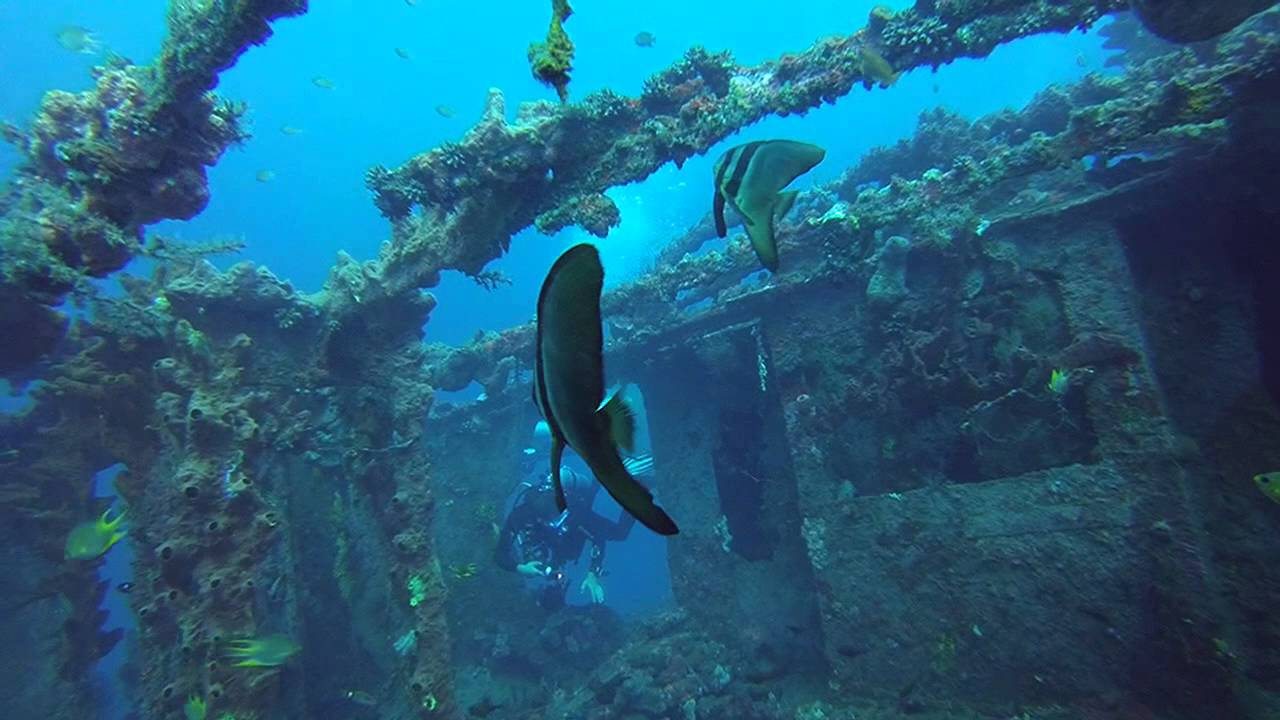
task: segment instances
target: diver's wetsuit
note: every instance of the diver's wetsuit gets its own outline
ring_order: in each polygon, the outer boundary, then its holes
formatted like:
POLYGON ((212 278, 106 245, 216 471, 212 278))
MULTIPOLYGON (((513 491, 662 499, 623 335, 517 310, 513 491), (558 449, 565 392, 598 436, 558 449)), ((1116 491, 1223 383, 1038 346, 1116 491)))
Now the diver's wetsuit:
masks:
POLYGON ((566 565, 577 560, 586 544, 591 543, 590 571, 599 577, 603 566, 606 543, 623 540, 629 535, 636 519, 624 510, 618 521, 614 522, 594 512, 591 506, 601 486, 593 480, 562 466, 561 480, 566 494, 568 508, 563 514, 557 511, 550 482, 523 482, 520 487, 511 511, 506 518, 499 536, 495 560, 502 569, 515 571, 518 564, 539 561, 549 568, 538 602, 548 609, 563 607, 569 581, 563 571, 566 565))

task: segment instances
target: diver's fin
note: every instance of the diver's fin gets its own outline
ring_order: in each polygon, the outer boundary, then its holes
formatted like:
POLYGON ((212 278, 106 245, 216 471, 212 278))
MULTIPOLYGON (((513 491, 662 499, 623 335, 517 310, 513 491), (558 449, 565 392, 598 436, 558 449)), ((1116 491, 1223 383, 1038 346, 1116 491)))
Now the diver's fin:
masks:
POLYGON ((565 444, 561 438, 553 435, 551 442, 550 457, 550 466, 556 504, 558 511, 562 512, 567 509, 567 503, 560 478, 561 460, 565 444))
POLYGON ((623 458, 623 463, 628 472, 635 476, 640 476, 652 473, 654 467, 652 455, 646 454, 623 458))
POLYGON ((603 471, 596 471, 596 477, 609 493, 626 511, 651 530, 661 535, 675 535, 680 531, 665 511, 654 503, 652 494, 628 472, 622 460, 615 456, 603 471))
POLYGON ((598 412, 603 413, 608 419, 610 435, 615 446, 625 452, 630 453, 634 447, 635 425, 635 416, 633 411, 622 397, 625 390, 625 386, 617 390, 598 412))
POLYGON ((799 190, 790 190, 779 193, 774 208, 773 214, 775 222, 780 221, 789 213, 793 206, 798 195, 799 190))

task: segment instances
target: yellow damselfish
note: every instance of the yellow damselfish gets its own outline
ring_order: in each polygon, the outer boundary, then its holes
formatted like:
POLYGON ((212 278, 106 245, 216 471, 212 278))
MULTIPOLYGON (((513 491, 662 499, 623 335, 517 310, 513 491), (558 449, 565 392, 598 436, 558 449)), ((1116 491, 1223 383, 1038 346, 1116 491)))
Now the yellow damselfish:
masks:
POLYGON ((460 580, 474 578, 478 572, 478 565, 475 563, 467 563, 465 564, 455 564, 450 566, 449 570, 455 578, 460 580))
POLYGON ((226 652, 228 658, 241 660, 232 666, 235 667, 274 667, 282 665, 301 650, 300 646, 290 638, 282 634, 275 634, 265 637, 234 640, 229 643, 226 652))
POLYGON ((871 47, 863 45, 858 51, 858 58, 860 65, 860 69, 864 77, 864 84, 869 88, 872 81, 884 88, 890 87, 899 79, 900 75, 884 57, 871 47))
POLYGON ((1059 369, 1052 370, 1050 378, 1045 387, 1051 392, 1057 395, 1064 395, 1069 388, 1070 380, 1069 374, 1059 369))
POLYGON ((1280 471, 1274 471, 1255 475, 1253 478, 1254 482, 1262 493, 1275 502, 1280 503, 1280 471))
POLYGON ((110 510, 106 510, 99 519, 81 523, 72 529, 66 540, 65 551, 65 558, 71 560, 91 560, 102 556, 115 544, 126 536, 125 531, 118 528, 125 518, 123 512, 113 520, 109 520, 110 510))

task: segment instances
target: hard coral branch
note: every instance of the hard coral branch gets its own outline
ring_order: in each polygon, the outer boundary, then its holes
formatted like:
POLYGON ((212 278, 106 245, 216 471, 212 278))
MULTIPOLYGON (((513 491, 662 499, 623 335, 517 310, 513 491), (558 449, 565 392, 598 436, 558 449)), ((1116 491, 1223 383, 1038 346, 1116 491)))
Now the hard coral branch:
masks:
POLYGON ((251 46, 263 44, 272 34, 270 23, 277 19, 306 13, 308 0, 172 0, 167 17, 169 30, 153 70, 157 88, 151 99, 152 113, 157 121, 172 121, 177 107, 191 102, 216 86, 218 74, 232 66, 243 52, 251 46))

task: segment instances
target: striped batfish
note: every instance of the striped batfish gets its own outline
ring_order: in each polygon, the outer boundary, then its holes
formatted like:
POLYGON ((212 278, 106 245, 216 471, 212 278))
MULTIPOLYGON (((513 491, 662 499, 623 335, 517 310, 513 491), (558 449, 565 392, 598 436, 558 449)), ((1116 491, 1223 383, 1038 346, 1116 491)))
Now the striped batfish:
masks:
POLYGON ((533 390, 534 400, 547 423, 551 437, 550 465, 557 506, 562 512, 567 506, 560 478, 561 456, 566 445, 577 453, 608 492, 628 512, 647 527, 662 535, 675 535, 679 530, 670 517, 655 503, 651 493, 631 475, 618 450, 631 451, 636 421, 620 390, 604 403, 603 341, 600 302, 604 273, 596 247, 583 243, 570 248, 554 263, 542 286, 537 305, 537 315, 533 390))
POLYGON ((774 231, 775 220, 784 216, 791 208, 797 195, 795 190, 782 192, 784 187, 819 163, 825 157, 825 150, 812 144, 786 140, 771 140, 751 142, 731 148, 719 158, 714 167, 714 217, 718 236, 722 238, 727 236, 724 207, 727 200, 743 218, 747 234, 758 257, 765 268, 777 272, 779 263, 774 231))

